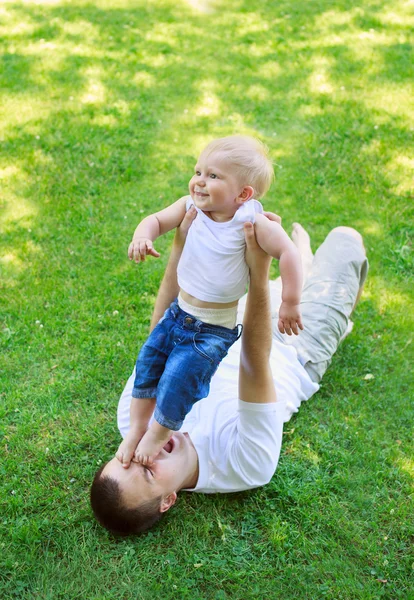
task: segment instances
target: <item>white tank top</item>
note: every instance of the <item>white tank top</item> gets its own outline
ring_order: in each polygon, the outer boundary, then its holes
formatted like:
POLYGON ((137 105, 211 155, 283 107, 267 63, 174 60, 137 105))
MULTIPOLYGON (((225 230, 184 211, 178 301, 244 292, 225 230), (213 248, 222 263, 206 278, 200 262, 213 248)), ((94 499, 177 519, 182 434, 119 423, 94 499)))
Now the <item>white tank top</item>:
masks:
MULTIPOLYGON (((263 213, 263 208, 261 203, 253 199, 241 205, 230 222, 218 222, 214 221, 196 207, 198 213, 189 230, 180 261, 177 269, 178 283, 181 289, 198 299, 206 302, 225 303, 237 300, 244 295, 248 281, 249 270, 245 260, 245 240, 243 228, 243 224, 248 221, 254 223, 256 213, 263 213)), ((187 209, 195 203, 189 195, 186 202, 187 209)))

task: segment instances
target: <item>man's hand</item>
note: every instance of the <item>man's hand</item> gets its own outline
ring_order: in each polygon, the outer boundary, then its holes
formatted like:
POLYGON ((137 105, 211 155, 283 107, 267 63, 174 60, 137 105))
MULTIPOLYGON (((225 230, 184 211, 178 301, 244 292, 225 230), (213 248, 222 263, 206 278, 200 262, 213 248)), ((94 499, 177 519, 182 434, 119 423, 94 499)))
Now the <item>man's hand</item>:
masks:
POLYGON ((152 240, 142 237, 134 237, 128 248, 128 256, 130 260, 133 260, 137 263, 144 262, 148 254, 156 258, 157 258, 161 255, 154 249, 152 240))
POLYGON ((274 221, 281 225, 282 220, 280 216, 272 212, 266 211, 264 211, 263 214, 266 217, 271 221, 274 221))
POLYGON ((280 333, 290 335, 293 333, 297 336, 299 333, 299 329, 303 330, 304 328, 302 322, 299 305, 297 304, 291 304, 287 302, 282 302, 279 311, 278 330, 279 328, 280 333))
MULTIPOLYGON (((268 277, 269 269, 272 257, 262 250, 262 248, 257 243, 253 224, 247 221, 244 225, 244 231, 246 243, 246 250, 245 259, 250 271, 250 276, 268 277)), ((268 213, 275 217, 272 213, 268 213)), ((270 219, 274 221, 278 219, 270 219)))

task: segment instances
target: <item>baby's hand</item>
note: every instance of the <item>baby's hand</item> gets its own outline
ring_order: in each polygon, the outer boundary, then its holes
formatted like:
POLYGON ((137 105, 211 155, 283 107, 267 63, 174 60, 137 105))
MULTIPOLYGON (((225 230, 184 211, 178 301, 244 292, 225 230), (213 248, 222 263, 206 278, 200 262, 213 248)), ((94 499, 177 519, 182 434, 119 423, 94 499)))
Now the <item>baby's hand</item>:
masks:
POLYGON ((130 244, 128 250, 128 256, 130 260, 135 260, 136 263, 144 262, 147 254, 157 258, 161 255, 153 248, 153 243, 150 239, 141 237, 139 238, 134 238, 130 244))
POLYGON ((292 332, 296 335, 300 334, 299 333, 298 328, 302 330, 304 329, 301 318, 300 310, 298 304, 291 304, 286 302, 282 302, 279 311, 279 315, 278 328, 281 333, 285 333, 290 336, 292 332))

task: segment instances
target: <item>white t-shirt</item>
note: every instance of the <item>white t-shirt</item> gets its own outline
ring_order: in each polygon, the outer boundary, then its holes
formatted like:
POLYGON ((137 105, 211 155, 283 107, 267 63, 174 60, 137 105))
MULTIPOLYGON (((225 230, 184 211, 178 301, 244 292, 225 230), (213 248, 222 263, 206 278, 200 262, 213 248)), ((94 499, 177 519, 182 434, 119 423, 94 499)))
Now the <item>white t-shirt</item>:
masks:
MULTIPOLYGON (((261 486, 269 482, 276 469, 281 447, 283 423, 289 420, 294 412, 298 411, 301 402, 310 398, 320 387, 311 380, 298 360, 295 348, 274 340, 270 360, 278 402, 261 404, 243 402, 238 399, 238 380, 241 340, 231 347, 227 356, 222 362, 212 380, 209 396, 195 404, 185 419, 180 431, 189 433, 198 455, 199 465, 199 477, 196 487, 189 491, 208 493, 219 492, 223 493, 236 492, 261 486)), ((128 381, 119 402, 118 411, 118 425, 121 435, 125 436, 129 427, 129 410, 134 377, 134 373, 128 381)))
MULTIPOLYGON (((263 207, 257 200, 251 199, 240 206, 230 221, 224 222, 217 222, 208 217, 205 213, 196 207, 197 217, 193 222, 189 230, 181 257, 177 269, 178 283, 181 289, 202 301, 223 303, 232 302, 239 299, 245 294, 249 276, 249 270, 245 260, 245 237, 243 227, 244 222, 255 222, 256 213, 263 213, 263 207)), ((187 209, 195 203, 188 195, 186 205, 187 209)))

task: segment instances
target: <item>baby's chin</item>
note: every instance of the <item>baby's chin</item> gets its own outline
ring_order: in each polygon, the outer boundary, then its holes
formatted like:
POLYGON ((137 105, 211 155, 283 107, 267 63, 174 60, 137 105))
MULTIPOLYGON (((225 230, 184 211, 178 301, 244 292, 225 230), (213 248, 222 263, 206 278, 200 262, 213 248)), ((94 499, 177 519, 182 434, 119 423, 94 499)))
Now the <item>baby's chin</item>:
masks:
POLYGON ((204 201, 195 195, 193 195, 191 196, 195 206, 198 208, 202 209, 205 204, 205 201, 204 201))

